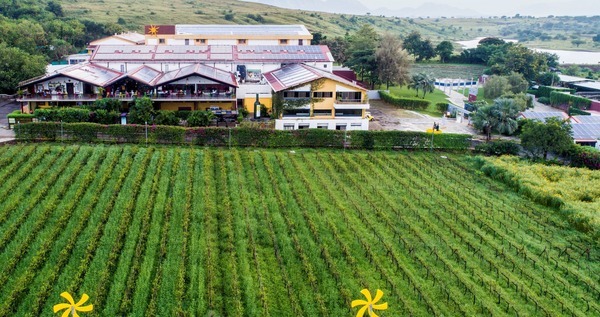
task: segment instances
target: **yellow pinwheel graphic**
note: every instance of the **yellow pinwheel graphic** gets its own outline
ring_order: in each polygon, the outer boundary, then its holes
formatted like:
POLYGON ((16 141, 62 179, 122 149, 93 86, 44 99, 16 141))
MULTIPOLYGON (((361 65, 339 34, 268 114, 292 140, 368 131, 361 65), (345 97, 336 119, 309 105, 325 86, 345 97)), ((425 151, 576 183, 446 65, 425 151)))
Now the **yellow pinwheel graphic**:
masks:
POLYGON ((77 317, 79 316, 77 312, 89 312, 93 310, 93 305, 81 306, 89 299, 88 295, 84 293, 79 301, 75 303, 73 298, 68 292, 64 292, 59 295, 65 299, 69 302, 65 303, 58 304, 53 306, 53 310, 55 314, 56 313, 61 310, 66 309, 61 317, 67 317, 71 314, 72 317, 77 317))
POLYGON ((368 310, 368 317, 379 317, 373 310, 387 310, 388 306, 387 302, 382 304, 375 304, 382 298, 383 294, 382 290, 377 289, 375 298, 373 299, 369 290, 368 289, 364 289, 360 292, 365 296, 366 300, 356 300, 352 301, 351 306, 353 308, 357 306, 363 306, 357 313, 356 317, 363 317, 368 310))

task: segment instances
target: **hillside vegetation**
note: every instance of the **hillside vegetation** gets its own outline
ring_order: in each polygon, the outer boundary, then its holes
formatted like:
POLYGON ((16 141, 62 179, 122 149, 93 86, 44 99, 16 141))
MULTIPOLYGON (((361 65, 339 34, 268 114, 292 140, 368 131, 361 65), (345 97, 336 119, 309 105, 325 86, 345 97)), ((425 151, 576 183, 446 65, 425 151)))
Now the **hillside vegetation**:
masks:
POLYGON ((89 295, 96 316, 355 316, 350 301, 361 298, 360 289, 382 290, 389 307, 381 316, 541 316, 600 316, 599 254, 597 242, 571 228, 554 210, 539 205, 492 180, 478 174, 462 156, 449 154, 315 150, 298 149, 294 151, 157 147, 34 144, 6 146, 0 152, 0 190, 6 193, 0 203, 0 316, 52 316, 52 306, 62 301, 58 295, 66 290, 78 300, 83 292, 89 295))
POLYGON ((319 32, 330 37, 341 36, 355 32, 363 24, 372 24, 379 33, 388 32, 405 36, 412 31, 417 31, 434 42, 445 40, 467 40, 482 36, 499 36, 527 41, 534 41, 537 46, 572 49, 599 49, 592 40, 593 36, 600 32, 600 17, 570 17, 531 18, 525 17, 512 18, 504 17, 471 19, 465 18, 402 18, 375 16, 356 16, 349 14, 335 14, 286 9, 254 3, 231 0, 205 0, 201 1, 185 0, 160 1, 154 0, 93 0, 87 1, 61 0, 65 13, 70 16, 102 22, 118 22, 128 30, 143 32, 143 25, 156 24, 305 24, 311 32, 319 32), (585 43, 576 46, 570 42, 575 38, 581 38, 585 43))

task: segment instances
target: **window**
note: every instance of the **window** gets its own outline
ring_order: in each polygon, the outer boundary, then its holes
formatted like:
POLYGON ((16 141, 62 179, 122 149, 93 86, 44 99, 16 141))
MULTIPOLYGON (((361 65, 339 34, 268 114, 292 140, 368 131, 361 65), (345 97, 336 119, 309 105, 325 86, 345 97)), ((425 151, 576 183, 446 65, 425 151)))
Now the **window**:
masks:
POLYGON ((322 110, 317 109, 313 110, 313 116, 331 116, 332 113, 330 109, 326 110, 322 110))
POLYGON ((358 127, 358 128, 362 127, 362 124, 360 123, 351 123, 351 127, 358 127))
POLYGON ((317 126, 318 129, 328 129, 328 124, 326 123, 318 123, 317 126))
POLYGON ((310 96, 310 92, 308 91, 285 91, 284 94, 284 98, 297 98, 302 99, 311 97, 310 96))
POLYGON ((201 39, 199 40, 201 44, 206 44, 206 39, 201 39))
POLYGON ((303 40, 301 39, 298 40, 298 45, 301 46, 303 45, 303 40))
POLYGON ((313 98, 331 98, 333 97, 333 93, 331 92, 313 92, 313 98))
POLYGON ((309 124, 299 124, 298 127, 298 129, 307 129, 309 128, 309 124))
POLYGON ((327 68, 327 64, 324 64, 324 68, 327 68))
POLYGON ((294 130, 294 124, 284 124, 283 129, 284 130, 294 130))
POLYGON ((280 45, 286 45, 288 44, 288 40, 286 39, 280 39, 279 41, 280 45))
POLYGON ((238 44, 247 44, 247 40, 245 39, 238 39, 238 44))
POLYGON ((189 39, 185 39, 184 42, 185 45, 189 45, 189 39))
POLYGON ((125 72, 125 65, 121 64, 120 66, 120 70, 121 72, 125 72))
POLYGON ((159 44, 165 44, 165 40, 166 39, 163 38, 159 39, 159 44))
POLYGON ((347 128, 347 124, 343 123, 345 124, 336 124, 336 130, 346 130, 347 128))

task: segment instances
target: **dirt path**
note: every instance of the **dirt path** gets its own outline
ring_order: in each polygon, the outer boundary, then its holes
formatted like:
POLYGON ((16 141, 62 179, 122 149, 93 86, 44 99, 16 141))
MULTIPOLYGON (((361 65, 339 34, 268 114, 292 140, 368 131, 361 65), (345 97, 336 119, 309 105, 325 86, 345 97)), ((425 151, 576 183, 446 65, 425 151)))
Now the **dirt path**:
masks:
POLYGON ((371 100, 371 107, 370 111, 375 119, 370 124, 369 130, 390 130, 413 131, 419 131, 424 132, 433 126, 434 122, 439 124, 441 131, 451 133, 460 133, 476 135, 477 131, 468 125, 468 120, 463 120, 463 122, 457 122, 456 119, 433 117, 408 110, 401 109, 378 100, 371 100))

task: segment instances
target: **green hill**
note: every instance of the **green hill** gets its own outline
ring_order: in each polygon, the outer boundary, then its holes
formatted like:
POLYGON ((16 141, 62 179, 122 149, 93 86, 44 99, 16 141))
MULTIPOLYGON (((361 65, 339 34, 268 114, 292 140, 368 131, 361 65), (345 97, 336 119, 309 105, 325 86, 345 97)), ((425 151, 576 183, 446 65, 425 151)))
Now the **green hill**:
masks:
POLYGON ((181 0, 166 1, 162 0, 95 0, 89 1, 61 0, 65 13, 69 16, 97 21, 118 23, 128 30, 142 32, 143 25, 152 24, 304 24, 312 32, 319 32, 328 36, 341 36, 356 31, 363 23, 372 24, 380 33, 387 32, 402 35, 417 31, 434 42, 445 40, 467 40, 482 36, 500 36, 525 40, 537 47, 546 47, 570 49, 599 49, 593 45, 592 37, 600 31, 600 21, 594 17, 564 17, 530 18, 526 17, 514 18, 503 17, 474 19, 464 18, 401 18, 377 16, 359 16, 347 14, 335 14, 286 9, 254 3, 231 0, 207 0, 203 1, 181 0), (571 42, 574 37, 580 37, 585 43, 576 48, 571 42))

